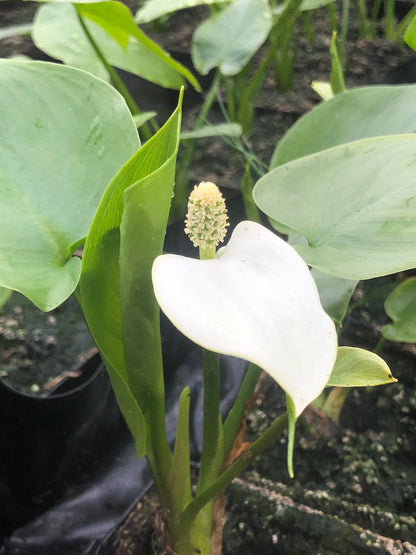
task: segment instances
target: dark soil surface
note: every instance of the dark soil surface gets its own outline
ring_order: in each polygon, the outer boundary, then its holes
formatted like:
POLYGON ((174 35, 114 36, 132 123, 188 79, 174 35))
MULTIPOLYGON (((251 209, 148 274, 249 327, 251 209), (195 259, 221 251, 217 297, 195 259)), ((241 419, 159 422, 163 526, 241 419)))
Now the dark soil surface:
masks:
MULTIPOLYGON (((298 424, 294 459, 295 477, 292 481, 286 474, 286 438, 258 458, 247 472, 228 489, 227 521, 224 530, 224 552, 229 555, 268 553, 307 554, 416 553, 416 524, 415 515, 416 483, 415 447, 416 443, 416 351, 415 347, 387 344, 385 356, 398 383, 376 388, 356 388, 348 395, 339 426, 331 425, 318 411, 308 410, 298 424)), ((49 315, 32 312, 26 302, 15 296, 0 314, 0 376, 13 385, 33 393, 46 391, 48 381, 70 368, 76 354, 92 346, 74 303, 68 303, 68 317, 73 327, 67 332, 64 322, 66 308, 49 315), (45 362, 51 370, 39 370, 45 362)), ((329 80, 330 65, 329 48, 330 28, 326 10, 319 10, 312 20, 313 40, 306 39, 305 27, 298 27, 299 38, 293 89, 284 93, 278 91, 270 73, 258 103, 254 127, 245 141, 245 148, 252 151, 266 168, 277 141, 299 116, 320 101, 310 86, 311 80, 329 80)), ((372 84, 415 82, 415 52, 379 37, 371 40, 358 39, 356 16, 351 23, 349 47, 346 52, 346 83, 348 88, 372 84)), ((371 349, 378 343, 380 326, 386 322, 382 300, 393 285, 391 280, 373 280, 372 285, 362 284, 356 296, 357 305, 343 331, 341 342, 371 349), (365 297, 371 290, 377 293, 367 303, 365 297)), ((238 189, 243 175, 242 158, 231 145, 218 138, 198 141, 191 173, 191 183, 210 179, 223 188, 238 189)), ((149 499, 150 516, 142 513, 149 500, 141 501, 123 528, 108 541, 101 553, 122 555, 151 553, 151 528, 147 524, 158 510, 153 497, 149 499)), ((176 14, 157 33, 154 27, 149 29, 153 37, 183 62, 190 64, 189 51, 191 33, 197 22, 205 17, 207 10, 198 8, 176 14)), ((257 401, 248 418, 250 438, 254 437, 285 409, 283 394, 269 378, 263 377, 259 387, 257 401)), ((16 15, 14 2, 0 2, 0 26, 30 20, 35 7, 32 3, 20 4, 16 15)), ((17 52, 37 57, 29 36, 0 41, 0 55, 7 56, 17 52)), ((185 95, 184 129, 191 129, 200 106, 200 97, 188 90, 185 95)), ((176 96, 175 92, 159 110, 164 113, 176 96)), ((211 119, 220 119, 219 106, 211 119)))
POLYGON ((0 312, 0 378, 11 387, 29 394, 44 395, 57 386, 61 380, 79 377, 72 370, 97 350, 76 302, 72 298, 51 313, 45 313, 36 308, 33 304, 21 295, 15 292, 0 312))

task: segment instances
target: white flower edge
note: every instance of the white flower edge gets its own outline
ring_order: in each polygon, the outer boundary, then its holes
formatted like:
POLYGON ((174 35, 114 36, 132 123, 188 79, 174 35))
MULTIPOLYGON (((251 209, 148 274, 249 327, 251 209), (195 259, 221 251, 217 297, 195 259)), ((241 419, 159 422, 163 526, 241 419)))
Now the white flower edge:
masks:
POLYGON ((210 260, 200 260, 169 254, 158 256, 153 265, 152 276, 155 295, 162 310, 177 328, 194 342, 209 350, 245 359, 261 367, 273 377, 291 399, 296 417, 320 394, 328 381, 337 356, 337 336, 333 322, 322 308, 316 286, 307 265, 291 246, 261 225, 250 221, 244 221, 236 226, 228 244, 219 251, 217 258, 210 260))

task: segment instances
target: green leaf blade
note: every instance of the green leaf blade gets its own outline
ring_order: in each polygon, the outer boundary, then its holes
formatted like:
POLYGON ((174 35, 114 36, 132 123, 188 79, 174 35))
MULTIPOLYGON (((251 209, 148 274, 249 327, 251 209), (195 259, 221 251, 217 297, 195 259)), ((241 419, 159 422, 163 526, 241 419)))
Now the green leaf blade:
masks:
POLYGON ((297 250, 311 266, 336 277, 353 280, 368 279, 416 267, 416 221, 414 217, 416 198, 416 183, 414 171, 416 160, 416 136, 412 134, 380 137, 353 142, 298 159, 276 168, 258 181, 253 192, 255 202, 268 216, 305 236, 309 244, 296 246, 297 250))
POLYGON ((2 60, 0 64, 0 85, 3 93, 0 105, 0 214, 0 231, 2 239, 0 247, 0 286, 16 290, 28 297, 42 310, 51 310, 63 302, 76 289, 80 271, 80 259, 72 257, 71 248, 86 236, 103 191, 118 169, 138 147, 139 139, 130 114, 121 96, 105 83, 79 70, 43 62, 21 62, 2 60))
POLYGON ((327 386, 348 387, 355 387, 374 386, 392 383, 397 381, 392 375, 388 366, 384 360, 374 353, 359 348, 351 347, 339 347, 336 361, 329 380, 327 386))
POLYGON ((266 39, 272 25, 272 17, 268 3, 264 0, 236 0, 219 13, 202 23, 194 33, 192 45, 192 58, 195 66, 201 74, 206 74, 213 68, 218 68, 223 75, 231 76, 240 72, 261 45, 266 39))
POLYGON ((111 65, 132 73, 164 87, 179 89, 187 79, 197 90, 200 86, 192 73, 169 56, 166 52, 143 33, 136 25, 132 15, 126 6, 118 2, 109 2, 77 4, 77 8, 67 3, 52 3, 41 7, 36 14, 32 36, 37 47, 53 57, 73 66, 86 70, 103 79, 108 80, 108 75, 85 36, 76 16, 76 8, 85 16, 88 29, 111 65))
POLYGON ((356 89, 337 95, 332 99, 322 103, 299 119, 288 131, 276 147, 270 165, 271 169, 295 159, 305 156, 342 144, 365 138, 392 134, 413 133, 416 129, 416 105, 414 101, 416 94, 416 85, 407 85, 403 86, 375 86, 356 89))
POLYGON ((179 144, 180 121, 181 113, 178 107, 168 122, 142 149, 147 149, 142 157, 141 170, 142 177, 123 193, 124 210, 120 228, 120 297, 122 316, 122 334, 127 373, 130 385, 141 406, 147 407, 155 398, 160 399, 163 392, 163 369, 160 346, 159 325, 159 308, 154 295, 151 272, 154 259, 162 252, 174 185, 176 155, 179 144), (141 330, 139 335, 136 330, 141 330))
POLYGON ((180 108, 178 107, 168 122, 124 166, 106 189, 97 211, 86 242, 83 259, 80 287, 82 305, 87 322, 98 347, 107 365, 121 410, 135 439, 137 453, 141 455, 146 452, 146 425, 150 413, 158 403, 163 402, 163 370, 161 363, 158 311, 151 287, 151 267, 154 256, 162 250, 173 186, 175 159, 179 141, 180 108), (138 343, 142 349, 137 351, 138 343))

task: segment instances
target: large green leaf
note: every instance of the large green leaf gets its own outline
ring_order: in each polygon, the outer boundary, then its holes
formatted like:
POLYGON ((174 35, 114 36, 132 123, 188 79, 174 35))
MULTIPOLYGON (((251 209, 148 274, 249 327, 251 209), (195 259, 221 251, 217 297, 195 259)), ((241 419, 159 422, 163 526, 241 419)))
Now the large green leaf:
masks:
MULTIPOLYGON (((174 60, 160 47, 145 35, 136 25, 128 8, 119 2, 100 2, 102 3, 77 4, 77 8, 86 19, 86 25, 110 64, 165 87, 180 88, 184 83, 184 76, 197 90, 199 86, 194 76, 183 66, 174 60)), ((104 79, 108 79, 107 73, 85 36, 77 17, 75 7, 66 3, 52 3, 40 7, 36 14, 32 36, 36 46, 51 56, 60 60, 67 64, 84 69, 104 79)))
POLYGON ((393 377, 389 368, 385 361, 376 354, 363 349, 352 347, 339 347, 336 361, 329 380, 327 386, 349 387, 366 386, 373 386, 396 382, 397 380, 393 377))
POLYGON ((411 277, 398 285, 387 297, 385 303, 385 308, 386 312, 394 323, 383 326, 381 330, 384 337, 392 341, 405 342, 416 342, 416 277, 411 277))
POLYGON ((371 278, 396 272, 416 266, 416 181, 415 177, 416 157, 416 135, 392 135, 353 142, 298 159, 276 168, 259 180, 253 192, 255 202, 268 216, 299 232, 307 238, 308 244, 296 246, 298 251, 310 265, 337 277, 354 280, 371 278))
POLYGON ((200 73, 206 74, 213 68, 217 67, 223 75, 231 76, 239 73, 266 39, 272 26, 272 15, 267 0, 236 0, 221 12, 214 15, 199 26, 193 35, 192 50, 193 63, 200 73))
POLYGON ((145 23, 185 8, 189 8, 200 5, 206 5, 224 3, 230 0, 147 0, 141 8, 137 12, 135 18, 138 23, 145 23))
POLYGON ((144 421, 163 396, 163 370, 162 366, 157 303, 154 298, 151 277, 151 268, 154 258, 162 251, 173 187, 176 152, 179 144, 180 106, 168 121, 126 164, 107 188, 97 211, 86 242, 82 265, 82 274, 80 283, 81 301, 88 325, 106 363, 121 410, 135 439, 137 455, 141 456, 146 451, 144 421))
POLYGON ((379 86, 367 87, 353 90, 337 95, 332 99, 322 103, 298 120, 287 132, 277 146, 271 160, 271 168, 310 154, 345 143, 365 138, 391 134, 410 133, 416 131, 416 85, 406 85, 404 86, 379 86))
POLYGON ((112 87, 88 74, 73 68, 42 62, 23 62, 0 60, 0 67, 0 227, 0 286, 16 290, 28 297, 42 310, 51 310, 63 302, 73 291, 78 283, 81 262, 79 258, 71 256, 77 244, 86 236, 100 199, 106 187, 120 167, 139 147, 138 134, 124 100, 112 87))

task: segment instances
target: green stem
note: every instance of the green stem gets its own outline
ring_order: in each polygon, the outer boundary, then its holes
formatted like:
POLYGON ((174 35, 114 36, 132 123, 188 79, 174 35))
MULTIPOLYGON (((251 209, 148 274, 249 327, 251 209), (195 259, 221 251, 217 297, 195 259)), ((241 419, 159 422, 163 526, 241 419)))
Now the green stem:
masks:
POLYGON ((204 260, 215 259, 216 257, 216 247, 217 246, 213 245, 212 246, 203 248, 199 246, 199 254, 200 260, 204 260))
POLYGON ((232 78, 229 77, 225 79, 226 95, 227 103, 229 118, 234 122, 236 117, 235 94, 235 86, 234 88, 235 83, 232 78))
MULTIPOLYGON (((185 212, 187 201, 187 191, 189 176, 189 171, 196 144, 196 139, 188 140, 179 164, 177 174, 175 188, 170 217, 171 221, 182 218, 185 212)), ((200 129, 204 123, 216 97, 221 79, 221 75, 218 69, 206 97, 194 126, 194 130, 200 129)))
MULTIPOLYGON (((122 80, 116 71, 108 61, 89 30, 81 13, 79 8, 75 5, 77 16, 81 27, 87 39, 97 56, 108 73, 114 87, 123 97, 133 116, 141 114, 141 111, 133 98, 122 80)), ((152 134, 148 125, 145 123, 140 127, 143 137, 147 140, 151 138, 152 134)), ((154 132, 158 130, 158 126, 154 119, 151 121, 154 132)))
POLYGON ((372 22, 368 19, 367 11, 366 0, 358 0, 359 20, 359 31, 362 38, 371 38, 373 35, 373 27, 372 22))
POLYGON ((178 525, 181 537, 187 536, 194 520, 201 509, 209 502, 220 494, 232 480, 240 474, 251 462, 254 458, 274 442, 285 430, 288 422, 287 413, 276 419, 266 431, 262 433, 258 439, 248 447, 236 461, 226 470, 208 487, 199 493, 185 508, 181 514, 178 525))
POLYGON ((345 81, 343 69, 340 57, 338 53, 337 42, 337 33, 334 31, 332 34, 332 38, 330 47, 331 63, 331 69, 330 82, 333 94, 336 95, 341 93, 346 90, 345 85, 345 81))
POLYGON ((341 63, 343 62, 345 55, 348 30, 350 10, 350 0, 343 0, 342 6, 341 23, 341 27, 340 38, 341 42, 340 49, 340 54, 341 63))
POLYGON ((375 25, 380 11, 381 5, 383 1, 384 0, 374 0, 374 2, 371 11, 371 20, 375 25))
POLYGON ((343 407, 345 401, 349 393, 350 389, 345 387, 334 387, 329 394, 322 408, 322 412, 328 416, 332 421, 338 424, 339 422, 340 414, 343 407))
POLYGON ((384 336, 381 336, 378 342, 373 350, 374 353, 380 355, 382 351, 387 340, 384 336))
POLYGON ((243 418, 247 410, 248 404, 252 398, 261 372, 260 368, 253 364, 250 364, 242 383, 237 396, 231 409, 228 414, 224 424, 224 459, 226 459, 230 451, 241 424, 243 418))
POLYGON ((251 175, 251 164, 252 160, 248 159, 246 163, 244 174, 241 184, 241 190, 247 219, 261 224, 261 219, 259 210, 257 206, 254 202, 252 193, 253 189, 253 181, 251 175))
POLYGON ((395 0, 387 0, 386 10, 385 23, 385 38, 388 39, 392 39, 394 36, 394 22, 395 4, 395 0))
POLYGON ((337 31, 337 23, 336 12, 335 8, 334 3, 331 3, 327 6, 330 23, 331 29, 332 32, 337 31))
POLYGON ((203 349, 204 389, 203 442, 203 446, 197 491, 205 488, 218 474, 222 465, 223 458, 222 447, 222 424, 220 414, 220 371, 219 354, 203 349))
POLYGON ((168 477, 171 465, 172 457, 172 453, 169 447, 167 440, 165 420, 165 411, 164 398, 157 399, 153 398, 153 402, 151 403, 147 414, 148 432, 149 437, 147 458, 156 484, 161 503, 164 507, 169 506, 169 492, 168 477))

